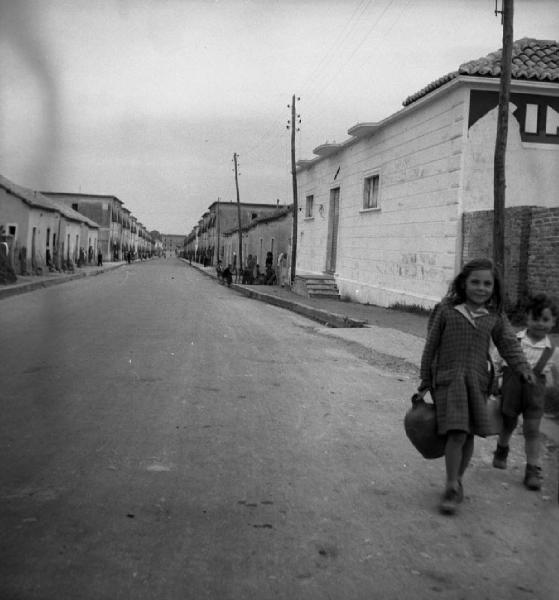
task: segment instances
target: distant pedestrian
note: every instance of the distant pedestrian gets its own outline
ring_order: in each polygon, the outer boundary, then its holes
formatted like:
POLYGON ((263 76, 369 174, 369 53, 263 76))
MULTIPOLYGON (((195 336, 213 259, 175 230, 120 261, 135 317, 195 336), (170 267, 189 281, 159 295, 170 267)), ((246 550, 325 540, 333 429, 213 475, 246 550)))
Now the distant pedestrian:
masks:
POLYGON ((499 355, 494 359, 497 372, 502 371, 502 399, 503 429, 498 439, 493 461, 493 467, 501 469, 506 469, 511 436, 517 425, 519 415, 523 415, 523 432, 525 444, 526 465, 523 484, 530 490, 541 490, 542 480, 540 458, 540 425, 544 410, 544 400, 546 384, 559 385, 559 352, 548 336, 555 325, 558 313, 558 306, 545 294, 538 294, 529 301, 526 308, 526 328, 517 334, 522 349, 536 377, 536 385, 528 385, 504 363, 499 355))
POLYGON ((228 264, 226 268, 222 270, 222 278, 225 283, 230 287, 233 281, 232 268, 230 264, 228 264))
POLYGON ((268 251, 266 256, 265 263, 265 269, 269 268, 273 268, 273 253, 270 251, 268 251))
POLYGON ((103 258, 102 251, 100 250, 98 251, 97 260, 97 266, 103 266, 103 258))
POLYGON ((287 274, 288 270, 287 259, 287 254, 283 252, 278 255, 278 282, 281 287, 284 287, 287 283, 287 274))
POLYGON ((444 514, 454 514, 462 501, 464 493, 462 479, 469 463, 474 449, 474 434, 484 437, 490 433, 487 405, 487 398, 492 386, 492 379, 489 355, 491 340, 514 371, 525 381, 532 383, 534 378, 514 332, 503 310, 503 292, 499 274, 489 259, 478 259, 467 263, 451 284, 445 297, 435 308, 429 320, 428 333, 421 361, 421 381, 418 392, 430 391, 436 407, 438 433, 446 437, 445 455, 446 475, 446 488, 439 507, 444 514))

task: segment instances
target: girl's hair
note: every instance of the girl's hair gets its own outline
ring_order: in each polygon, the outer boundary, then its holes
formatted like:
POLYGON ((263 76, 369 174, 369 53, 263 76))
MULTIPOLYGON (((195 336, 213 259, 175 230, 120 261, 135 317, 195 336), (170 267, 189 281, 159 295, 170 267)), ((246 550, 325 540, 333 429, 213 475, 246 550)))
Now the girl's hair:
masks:
POLYGON ((482 270, 487 270, 491 271, 494 281, 494 286, 493 293, 488 303, 489 307, 500 313, 503 312, 504 304, 503 291, 503 287, 500 274, 491 260, 484 258, 480 258, 471 261, 464 265, 460 273, 456 277, 450 285, 447 293, 444 299, 454 305, 460 304, 466 302, 466 289, 465 284, 468 277, 473 271, 482 270))

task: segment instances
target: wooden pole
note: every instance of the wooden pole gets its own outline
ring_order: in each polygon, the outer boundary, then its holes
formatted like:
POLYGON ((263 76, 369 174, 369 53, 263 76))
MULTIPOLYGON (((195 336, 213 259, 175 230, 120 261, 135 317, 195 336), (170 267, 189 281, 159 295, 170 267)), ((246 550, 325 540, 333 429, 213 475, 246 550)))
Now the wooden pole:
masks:
POLYGON ((292 178, 293 200, 293 225, 292 232, 291 255, 291 272, 290 283, 293 284, 296 273, 297 237, 298 233, 297 223, 298 217, 297 180, 296 173, 295 144, 295 135, 297 126, 296 101, 295 95, 292 96, 291 111, 291 166, 292 178))
POLYGON ((219 262, 220 258, 220 199, 218 196, 217 202, 216 221, 217 240, 216 247, 217 245, 217 250, 216 267, 219 262))
POLYGON ((233 157, 234 163, 235 181, 236 189, 237 207, 238 223, 238 249, 239 263, 237 267, 237 272, 240 273, 243 268, 242 243, 242 223, 240 201, 238 178, 237 155, 235 152, 233 157))
POLYGON ((513 0, 502 0, 503 39, 497 129, 494 160, 494 212, 493 235, 493 259, 496 267, 503 278, 505 277, 505 234, 504 230, 505 214, 505 192, 506 188, 505 169, 505 163, 508 129, 508 119, 511 81, 513 37, 513 0))

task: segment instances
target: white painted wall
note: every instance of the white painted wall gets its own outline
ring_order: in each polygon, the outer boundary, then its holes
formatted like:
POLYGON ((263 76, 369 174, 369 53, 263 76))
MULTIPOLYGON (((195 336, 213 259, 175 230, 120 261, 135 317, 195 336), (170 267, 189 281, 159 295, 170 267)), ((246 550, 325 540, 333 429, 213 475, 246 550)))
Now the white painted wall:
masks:
MULTIPOLYGON (((512 114, 516 107, 512 102, 509 106, 509 123, 505 166, 506 188, 506 207, 531 205, 551 208, 559 206, 559 144, 538 144, 521 142, 519 123, 512 114)), ((493 199, 494 155, 498 108, 494 108, 471 127, 468 133, 464 157, 464 176, 463 208, 464 212, 493 209, 493 199)))
POLYGON ((325 159, 298 173, 299 202, 303 210, 298 215, 299 234, 297 272, 323 273, 325 266, 330 188, 340 185, 340 216, 336 272, 335 276, 341 294, 359 302, 387 306, 397 303, 431 306, 441 298, 455 273, 455 260, 460 241, 460 194, 463 145, 467 122, 467 89, 460 87, 418 104, 413 110, 403 111, 371 136, 346 147, 336 155, 325 159), (364 178, 377 170, 380 174, 380 210, 362 210, 364 178), (304 219, 305 196, 314 194, 315 218, 304 219), (322 217, 319 210, 321 203, 324 208, 322 217), (337 180, 333 178, 339 166, 337 180))

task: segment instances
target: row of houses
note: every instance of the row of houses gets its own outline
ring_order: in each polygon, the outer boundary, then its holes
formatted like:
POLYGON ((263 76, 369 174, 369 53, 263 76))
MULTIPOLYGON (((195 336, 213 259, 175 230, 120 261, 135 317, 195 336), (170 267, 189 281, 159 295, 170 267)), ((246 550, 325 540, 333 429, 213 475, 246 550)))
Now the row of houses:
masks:
POLYGON ((239 236, 239 216, 240 214, 243 262, 245 266, 249 255, 256 257, 257 264, 264 265, 267 252, 272 252, 275 259, 282 252, 287 252, 290 245, 292 224, 291 207, 280 206, 278 202, 274 204, 256 203, 238 203, 217 201, 211 204, 184 241, 184 254, 192 260, 208 265, 216 265, 219 259, 224 265, 229 264, 238 268, 239 236))
POLYGON ((104 260, 114 261, 124 260, 129 251, 139 256, 151 256, 162 244, 130 212, 117 197, 109 195, 75 194, 32 190, 16 184, 0 175, 0 251, 6 256, 18 274, 37 273, 49 268, 62 270, 73 269, 75 265, 97 262, 99 254, 104 260))
MULTIPOLYGON (((383 306, 410 305, 430 308, 445 294, 449 283, 464 263, 473 258, 492 255, 493 169, 499 95, 501 50, 468 62, 405 99, 401 110, 378 122, 362 122, 349 127, 346 141, 322 143, 313 150, 314 158, 298 161, 296 170, 298 189, 296 277, 294 289, 305 293, 305 281, 322 277, 334 280, 340 295, 355 301, 383 306)), ((505 218, 507 293, 510 304, 519 303, 528 294, 543 290, 559 296, 559 50, 557 41, 526 38, 514 42, 506 163, 506 199, 505 218)), ((218 258, 235 265, 239 231, 232 206, 227 205, 227 220, 219 230, 219 215, 226 205, 212 205, 189 235, 185 244, 192 257, 204 256, 210 265, 218 258)), ((267 251, 290 251, 293 214, 268 205, 266 214, 250 213, 249 205, 243 205, 243 262, 252 253, 261 264, 267 251)))

